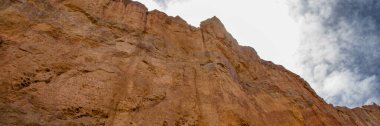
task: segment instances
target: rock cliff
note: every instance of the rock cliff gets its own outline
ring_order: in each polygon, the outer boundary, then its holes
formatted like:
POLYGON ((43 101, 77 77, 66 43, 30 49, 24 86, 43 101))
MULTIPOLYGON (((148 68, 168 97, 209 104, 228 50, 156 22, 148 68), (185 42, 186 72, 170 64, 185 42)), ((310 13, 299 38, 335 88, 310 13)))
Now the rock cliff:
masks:
POLYGON ((51 126, 76 125, 95 126, 125 126, 129 125, 148 126, 152 125, 167 126, 179 125, 198 126, 242 126, 287 125, 291 126, 306 125, 351 126, 380 125, 380 107, 375 105, 352 109, 342 107, 336 108, 322 100, 302 78, 278 65, 260 59, 253 48, 238 45, 237 41, 228 33, 219 19, 215 17, 203 21, 199 28, 190 26, 181 17, 172 17, 158 11, 148 11, 145 6, 137 2, 125 0, 0 0, 0 125, 8 126, 19 125, 35 126, 44 125, 51 126))

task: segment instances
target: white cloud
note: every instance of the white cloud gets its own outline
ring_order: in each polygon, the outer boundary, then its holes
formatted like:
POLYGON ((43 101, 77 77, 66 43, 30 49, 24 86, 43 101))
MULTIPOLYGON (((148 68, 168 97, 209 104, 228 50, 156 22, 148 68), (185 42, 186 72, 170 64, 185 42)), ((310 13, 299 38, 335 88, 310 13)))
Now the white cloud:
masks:
MULTIPOLYGON (((334 1, 322 0, 293 0, 290 4, 295 12, 294 16, 303 28, 302 31, 301 48, 298 54, 301 60, 300 64, 302 69, 300 73, 311 85, 326 101, 335 105, 354 107, 375 102, 379 103, 379 83, 375 72, 371 72, 370 69, 380 69, 375 65, 371 65, 371 62, 376 62, 380 58, 376 56, 377 45, 380 39, 371 33, 376 31, 376 22, 371 18, 362 18, 359 12, 366 8, 351 8, 351 6, 341 5, 341 2, 348 2, 338 0, 334 1), (346 13, 346 11, 353 11, 358 13, 346 13)), ((371 17, 372 15, 366 16, 371 17)))
MULTIPOLYGON (((165 9, 167 8, 169 4, 177 2, 182 2, 187 0, 153 0, 153 2, 154 2, 160 6, 161 7, 165 9)), ((152 2, 152 0, 146 1, 148 0, 143 1, 145 0, 139 2, 146 2, 144 3, 151 2, 152 2)))

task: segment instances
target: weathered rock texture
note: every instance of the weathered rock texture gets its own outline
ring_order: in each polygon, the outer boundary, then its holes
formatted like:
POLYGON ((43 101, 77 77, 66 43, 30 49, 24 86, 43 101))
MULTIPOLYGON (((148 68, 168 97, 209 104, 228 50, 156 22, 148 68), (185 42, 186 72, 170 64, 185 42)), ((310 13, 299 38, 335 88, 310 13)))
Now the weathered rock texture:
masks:
POLYGON ((0 125, 45 125, 49 126, 78 125, 95 126, 99 125, 118 126, 135 125, 148 126, 153 125, 166 126, 179 125, 222 126, 232 125, 236 126, 285 125, 295 126, 300 125, 341 125, 345 126, 356 125, 380 125, 380 109, 377 105, 351 109, 334 107, 325 103, 310 87, 303 79, 280 66, 260 59, 253 48, 239 46, 235 39, 226 31, 222 23, 215 17, 202 22, 199 28, 190 26, 179 17, 171 17, 159 11, 149 11, 143 4, 126 0, 0 0, 0 125))

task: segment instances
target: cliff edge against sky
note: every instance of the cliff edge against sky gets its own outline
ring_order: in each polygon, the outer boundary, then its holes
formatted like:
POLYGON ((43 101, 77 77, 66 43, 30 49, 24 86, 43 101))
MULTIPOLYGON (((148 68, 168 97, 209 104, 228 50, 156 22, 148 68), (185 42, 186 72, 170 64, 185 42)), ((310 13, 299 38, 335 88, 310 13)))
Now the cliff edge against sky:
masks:
POLYGON ((148 11, 146 7, 140 3, 127 0, 21 0, 1 0, 0 5, 0 125, 27 125, 32 126, 47 125, 51 126, 72 125, 98 126, 155 125, 165 126, 180 125, 220 126, 227 125, 241 126, 284 125, 295 126, 300 125, 357 126, 373 126, 380 125, 380 107, 375 105, 352 109, 341 107, 336 108, 322 100, 302 78, 278 65, 260 59, 252 47, 239 46, 235 39, 228 33, 219 19, 214 17, 202 22, 199 28, 192 27, 179 17, 172 17, 158 11, 148 11))

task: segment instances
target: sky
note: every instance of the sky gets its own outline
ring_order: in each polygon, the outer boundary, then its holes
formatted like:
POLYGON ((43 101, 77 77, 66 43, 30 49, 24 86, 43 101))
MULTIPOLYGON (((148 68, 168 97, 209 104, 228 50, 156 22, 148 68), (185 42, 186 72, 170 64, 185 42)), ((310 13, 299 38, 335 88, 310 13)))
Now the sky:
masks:
POLYGON ((240 45, 250 46, 254 48, 262 59, 273 61, 274 63, 282 65, 307 80, 316 92, 329 103, 339 106, 357 107, 367 104, 380 103, 380 12, 380 1, 376 0, 235 0, 232 2, 229 0, 136 0, 146 5, 151 10, 156 9, 164 12, 172 16, 180 16, 190 24, 197 27, 204 20, 216 16, 222 21, 228 31, 236 38, 240 45))

